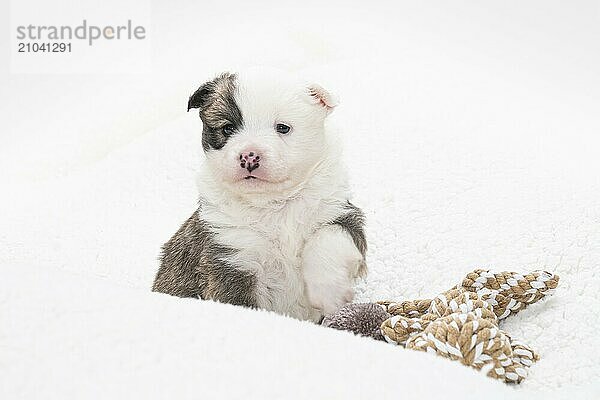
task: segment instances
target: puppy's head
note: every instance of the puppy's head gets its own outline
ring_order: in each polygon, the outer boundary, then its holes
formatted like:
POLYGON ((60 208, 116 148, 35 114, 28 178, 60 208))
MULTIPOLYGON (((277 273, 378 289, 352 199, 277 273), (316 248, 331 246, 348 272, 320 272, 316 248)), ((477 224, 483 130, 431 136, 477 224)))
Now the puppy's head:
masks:
POLYGON ((305 84, 280 71, 254 70, 238 74, 224 73, 203 85, 189 98, 188 109, 199 108, 203 124, 202 143, 208 166, 216 181, 227 189, 242 195, 268 196, 284 193, 302 184, 322 159, 325 151, 324 124, 325 118, 337 104, 336 99, 323 88, 315 84, 305 84))

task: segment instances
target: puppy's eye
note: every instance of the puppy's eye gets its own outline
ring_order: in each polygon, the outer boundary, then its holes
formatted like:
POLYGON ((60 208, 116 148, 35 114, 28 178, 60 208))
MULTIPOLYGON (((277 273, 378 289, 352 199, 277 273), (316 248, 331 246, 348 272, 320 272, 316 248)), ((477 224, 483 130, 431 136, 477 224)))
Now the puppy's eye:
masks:
POLYGON ((227 124, 222 128, 222 132, 226 135, 228 136, 233 134, 234 132, 234 126, 231 124, 227 124))
POLYGON ((276 131, 281 134, 287 134, 290 132, 291 128, 290 126, 280 123, 277 123, 275 129, 276 127, 276 131))

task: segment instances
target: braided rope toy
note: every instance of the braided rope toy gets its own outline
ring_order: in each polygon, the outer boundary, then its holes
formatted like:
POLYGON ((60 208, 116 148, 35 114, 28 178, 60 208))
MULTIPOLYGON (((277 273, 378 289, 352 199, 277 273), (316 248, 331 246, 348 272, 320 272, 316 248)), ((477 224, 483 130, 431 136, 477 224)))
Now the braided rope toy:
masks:
POLYGON ((500 321, 551 294, 558 285, 559 277, 544 271, 537 271, 524 275, 513 272, 492 273, 488 270, 478 269, 466 275, 460 284, 432 299, 399 302, 383 301, 376 303, 349 304, 335 313, 324 318, 322 325, 338 329, 349 330, 358 334, 400 345, 410 349, 434 353, 480 370, 485 367, 489 369, 487 375, 507 382, 520 383, 527 375, 527 370, 539 357, 530 347, 516 340, 498 327, 500 321))

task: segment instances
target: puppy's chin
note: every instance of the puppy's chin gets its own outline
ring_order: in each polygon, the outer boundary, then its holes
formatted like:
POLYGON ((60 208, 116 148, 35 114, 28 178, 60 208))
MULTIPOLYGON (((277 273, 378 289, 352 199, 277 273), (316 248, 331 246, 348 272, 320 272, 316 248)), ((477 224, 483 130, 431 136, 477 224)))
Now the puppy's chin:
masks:
POLYGON ((287 196, 290 189, 294 187, 293 181, 289 178, 281 179, 276 179, 260 176, 247 175, 242 177, 237 177, 231 180, 222 180, 221 183, 228 191, 238 196, 252 201, 252 196, 259 195, 261 202, 267 200, 279 200, 283 199, 287 196))

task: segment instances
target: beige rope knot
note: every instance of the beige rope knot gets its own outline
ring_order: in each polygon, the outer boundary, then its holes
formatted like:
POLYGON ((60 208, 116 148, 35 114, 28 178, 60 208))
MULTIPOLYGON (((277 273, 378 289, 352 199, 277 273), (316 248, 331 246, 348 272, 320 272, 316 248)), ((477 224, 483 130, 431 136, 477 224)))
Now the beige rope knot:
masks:
POLYGON ((425 300, 420 300, 406 301, 399 303, 388 301, 381 301, 377 303, 381 305, 385 308, 387 312, 393 315, 400 315, 412 317, 417 317, 427 312, 428 309, 432 300, 430 298, 425 300))
POLYGON ((489 319, 495 322, 497 319, 492 306, 487 301, 480 298, 477 293, 465 291, 464 289, 452 289, 436 297, 432 302, 427 314, 423 315, 423 319, 435 319, 457 313, 467 313, 472 312, 482 318, 489 319))
POLYGON ((383 322, 380 329, 386 341, 405 346, 411 349, 430 352, 455 360, 478 369, 489 366, 488 375, 509 382, 519 382, 527 376, 527 370, 538 358, 534 351, 524 344, 514 340, 497 326, 499 321, 552 293, 558 284, 559 277, 544 271, 538 271, 525 275, 512 272, 493 273, 487 270, 478 269, 468 274, 461 284, 431 299, 408 301, 398 303, 386 301, 379 302, 392 316, 383 322))

